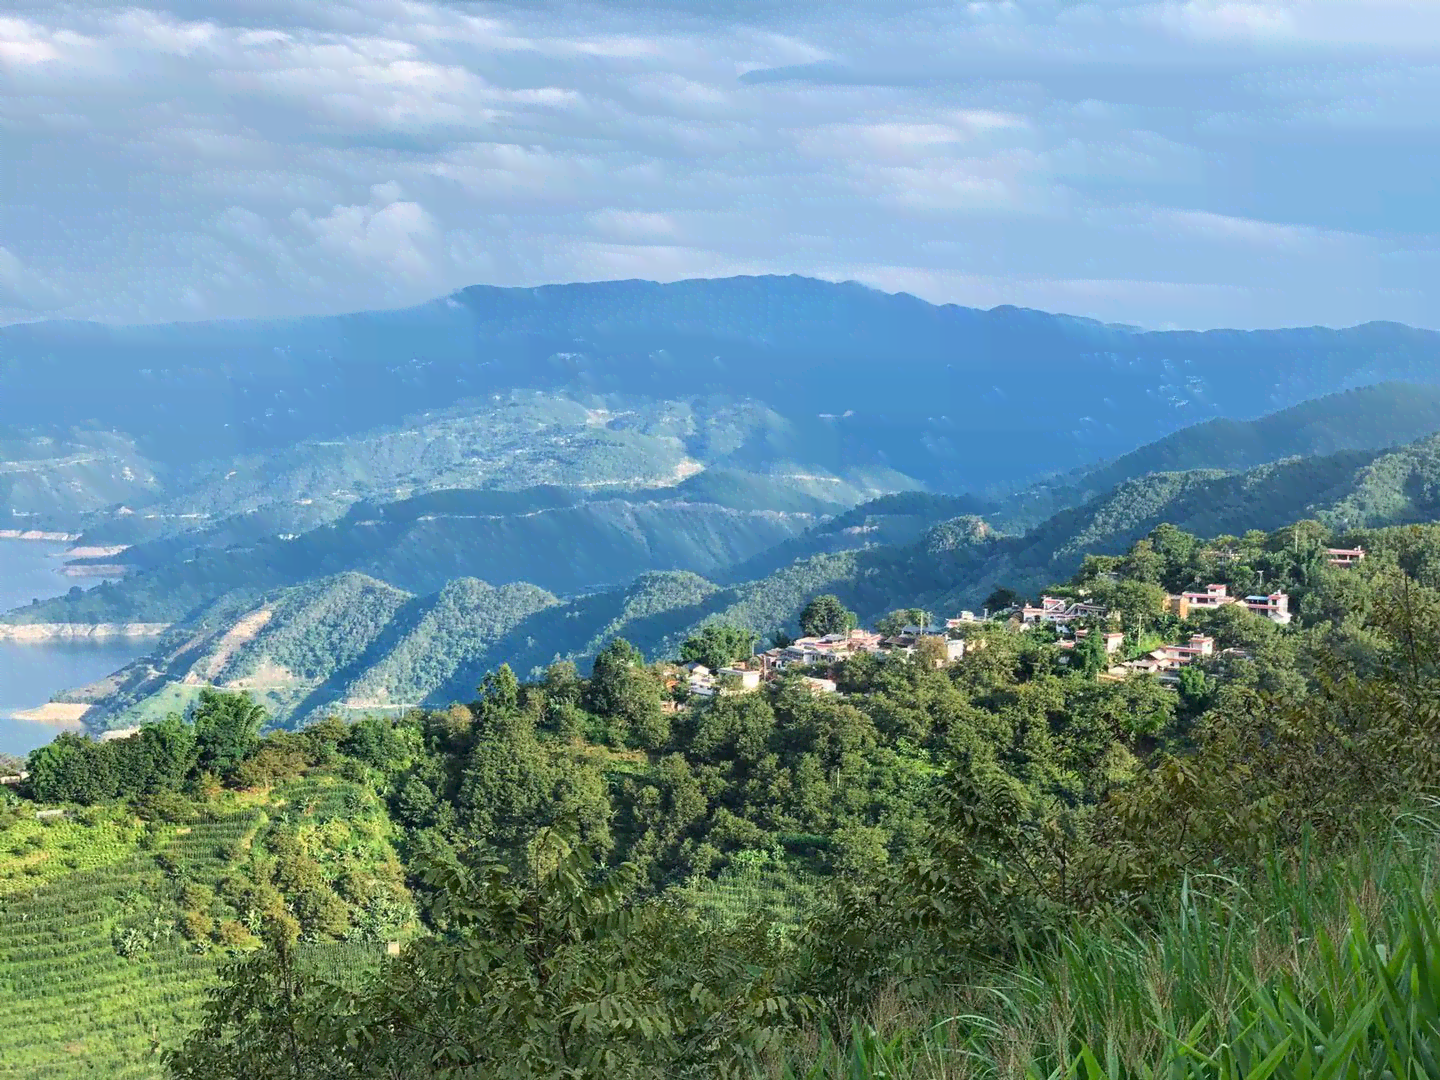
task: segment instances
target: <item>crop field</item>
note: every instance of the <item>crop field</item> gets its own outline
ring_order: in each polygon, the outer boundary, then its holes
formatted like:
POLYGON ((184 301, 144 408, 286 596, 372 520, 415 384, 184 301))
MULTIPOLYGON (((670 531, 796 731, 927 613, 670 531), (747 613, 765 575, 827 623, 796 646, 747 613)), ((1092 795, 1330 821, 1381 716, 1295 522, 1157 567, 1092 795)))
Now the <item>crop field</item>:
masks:
MULTIPOLYGON (((231 798, 219 810, 183 825, 146 824, 118 809, 103 813, 72 811, 77 817, 38 821, 12 813, 0 830, 0 1078, 71 1080, 88 1077, 123 1080, 164 1076, 163 1051, 177 1043, 199 1016, 205 993, 231 955, 228 949, 198 944, 182 933, 177 890, 215 887, 227 873, 251 857, 251 847, 275 814, 310 822, 318 808, 336 814, 354 809, 357 797, 349 787, 303 780, 281 797, 264 800, 231 798)), ((383 945, 335 942, 305 946, 310 961, 329 976, 351 979, 381 963, 383 945)))
POLYGON ((759 915, 783 931, 795 929, 804 921, 804 911, 824 889, 821 878, 798 863, 769 852, 744 852, 715 878, 697 878, 673 889, 673 894, 708 922, 729 928, 759 915))
POLYGON ((78 815, 38 820, 28 809, 24 816, 14 814, 0 829, 0 897, 32 891, 40 885, 78 873, 89 873, 128 858, 136 849, 137 843, 146 830, 144 824, 127 811, 83 810, 78 815))
MULTIPOLYGON (((166 890, 166 876, 155 854, 138 853, 101 868, 54 879, 28 893, 10 894, 0 908, 0 1076, 34 1078, 162 1076, 161 1051, 197 1017, 205 989, 214 979, 218 956, 196 953, 159 911, 155 899, 166 890), (133 921, 139 934, 127 957, 117 945, 117 934, 123 934, 133 921)), ((180 860, 215 863, 212 853, 234 834, 234 822, 199 823, 164 849, 180 860)))

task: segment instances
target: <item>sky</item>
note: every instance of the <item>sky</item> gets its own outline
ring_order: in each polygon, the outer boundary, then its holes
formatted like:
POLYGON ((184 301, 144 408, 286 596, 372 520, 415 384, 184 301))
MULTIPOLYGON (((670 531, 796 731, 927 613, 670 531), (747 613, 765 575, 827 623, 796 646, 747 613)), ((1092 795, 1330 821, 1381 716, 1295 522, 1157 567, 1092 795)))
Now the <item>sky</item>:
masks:
POLYGON ((571 281, 796 272, 984 308, 1007 303, 1152 327, 1346 325, 1381 318, 1440 328, 1440 0, 1018 0, 939 3, 919 0, 606 0, 602 3, 424 3, 393 0, 180 0, 143 6, 6 0, 0 18, 0 322, 62 317, 130 323, 229 317, 279 317, 407 306, 477 283, 524 286, 571 281))

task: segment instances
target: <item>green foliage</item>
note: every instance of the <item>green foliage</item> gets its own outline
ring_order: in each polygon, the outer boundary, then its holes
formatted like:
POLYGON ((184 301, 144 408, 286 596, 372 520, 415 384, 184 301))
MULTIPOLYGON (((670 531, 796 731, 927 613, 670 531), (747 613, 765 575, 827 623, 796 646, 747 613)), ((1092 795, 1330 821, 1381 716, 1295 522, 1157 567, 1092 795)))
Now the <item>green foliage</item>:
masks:
MULTIPOLYGON (((389 843, 389 825, 376 802, 319 826, 331 799, 341 811, 351 790, 323 775, 277 787, 260 812, 254 795, 222 794, 214 805, 197 804, 176 793, 169 796, 190 805, 183 824, 141 823, 121 804, 85 809, 50 822, 35 821, 33 812, 0 819, 0 1015, 0 1049, 8 1071, 18 1076, 68 1078, 78 1073, 106 1077, 158 1077, 164 1074, 163 1055, 199 1017, 200 1006, 227 951, 252 949, 257 942, 248 924, 260 927, 267 908, 279 919, 301 898, 255 880, 270 864, 270 835, 282 828, 313 850, 328 887, 343 865, 353 876, 394 882, 395 854, 389 843)), ((316 941, 300 945, 307 960, 340 945, 316 941)), ((363 905, 353 905, 353 921, 364 923, 363 905)), ((339 966, 349 971, 361 957, 349 957, 339 966)))
POLYGON ((1077 486, 1091 492, 1103 491, 1132 478, 1152 473, 1204 468, 1244 469, 1290 457, 1329 454, 1342 450, 1386 448, 1431 434, 1440 428, 1440 396, 1430 387, 1390 383, 1358 388, 1312 400, 1249 422, 1218 418, 1188 427, 1124 456, 1107 466, 1086 474, 1077 486))
POLYGON ((907 608, 891 612, 881 617, 875 624, 875 629, 885 635, 890 636, 899 635, 906 626, 920 626, 925 615, 919 608, 907 608))
POLYGON ((554 596, 531 585, 513 583, 496 588, 470 577, 449 581, 437 595, 400 611, 366 656, 359 676, 342 668, 329 669, 350 682, 335 689, 347 697, 380 702, 420 703, 464 700, 495 644, 522 621, 558 603, 554 596))
POLYGON ((644 666, 644 656, 623 638, 616 638, 595 659, 588 692, 591 710, 610 719, 610 731, 618 741, 633 741, 638 745, 652 749, 663 745, 668 734, 668 727, 661 708, 661 688, 658 678, 644 666))
POLYGON ((173 1077, 265 1079, 345 1074, 360 1077, 420 1075, 435 1077, 663 1077, 744 1075, 776 1044, 785 1028, 808 1015, 810 1003, 775 986, 773 975, 753 967, 760 954, 737 936, 719 940, 676 911, 633 908, 628 900, 636 874, 628 865, 599 876, 594 860, 569 834, 551 829, 529 844, 523 875, 492 862, 473 869, 449 860, 426 869, 426 882, 443 897, 435 913, 449 934, 419 942, 370 984, 351 993, 304 974, 283 939, 273 950, 236 964, 208 1003, 204 1022, 170 1062, 173 1077))
POLYGON ((118 790, 118 781, 113 768, 112 754, 104 744, 95 743, 85 737, 66 732, 49 744, 38 748, 29 755, 28 767, 30 775, 28 786, 37 799, 48 802, 71 801, 90 804, 114 797, 118 790))
POLYGON ((757 636, 753 631, 722 623, 708 623, 695 635, 685 641, 681 647, 680 654, 682 660, 698 662, 714 671, 731 664, 748 659, 754 652, 757 636))
POLYGON ((1181 699, 1190 711, 1197 714, 1203 711, 1210 699, 1210 686, 1203 669, 1195 665, 1189 665, 1181 670, 1177 689, 1181 699))
POLYGON ((196 764, 199 769, 211 772, 222 778, 232 778, 242 762, 258 748, 260 731, 267 719, 264 710, 247 695, 218 691, 208 687, 201 690, 199 702, 192 716, 197 756, 196 764))
POLYGON ((142 728, 139 733, 124 739, 100 742, 68 732, 30 754, 28 788, 35 798, 43 802, 69 802, 92 804, 114 799, 153 795, 177 791, 196 769, 199 756, 199 743, 195 730, 176 716, 142 728))
POLYGON ((975 1074, 1030 1080, 1151 1080, 1161 1076, 1200 1080, 1238 1080, 1249 1077, 1386 1076, 1428 1077, 1433 1074, 1437 1006, 1427 987, 1440 953, 1440 914, 1435 901, 1434 819, 1427 815, 1402 827, 1392 840, 1331 860, 1307 854, 1266 860, 1246 883, 1211 875, 1188 880, 1148 925, 1113 917, 1069 924, 1050 947, 1025 951, 1010 966, 990 968, 973 980, 977 990, 960 989, 911 1003, 889 1000, 838 1038, 824 1025, 817 1031, 819 1051, 797 1048, 784 1075, 791 1080, 826 1077, 943 1077, 975 1074))
MULTIPOLYGON (((238 1061, 285 1076, 323 1067, 377 1076, 407 1056, 481 1074, 522 1075, 529 1066, 681 1076, 814 1065, 916 1070, 952 1051, 1002 1054, 1016 1076, 1060 1074, 1109 1031, 1093 1017, 1008 1049, 987 1035, 1023 1018, 978 1003, 987 985, 1020 1002, 1017 972, 1080 986, 1059 964, 1081 931, 1145 945, 1194 882, 1223 882, 1227 903, 1259 885, 1269 866, 1324 865, 1363 848, 1440 781, 1440 529, 1352 532, 1369 556, 1354 569, 1328 567, 1321 549, 1334 538, 1317 522, 1203 542, 1177 529, 1155 528, 1123 555, 1088 559, 1066 589, 1114 604, 1136 643, 1211 631, 1223 652, 1185 668, 1178 690, 1150 678, 1097 679, 1098 625, 1068 654, 1038 632, 990 622, 968 626, 968 655, 946 667, 867 655, 836 666, 840 695, 815 696, 793 675, 751 692, 660 706, 668 666, 648 667, 638 649, 618 638, 599 652, 588 679, 564 662, 529 682, 502 665, 486 676, 472 706, 266 736, 235 773, 275 775, 286 804, 255 836, 249 857, 190 848, 161 854, 181 932, 198 948, 246 950, 267 924, 275 941, 218 991, 208 1040, 238 1061), (1180 619, 1158 605, 1162 592, 1220 580, 1238 592, 1260 577, 1291 594, 1296 623, 1284 629, 1236 608, 1180 619), (375 942, 408 937, 424 928, 400 962, 372 981, 317 978, 285 950, 337 939, 375 942), (358 876, 350 869, 393 828, 406 858, 358 876), (961 996, 950 1015, 985 1016, 985 1032, 953 1024, 929 1033, 916 1018, 961 996), (768 998, 797 1004, 772 1024, 738 1004, 762 985, 768 998), (398 1022, 423 1013, 447 1019, 425 1037, 398 1022), (615 882, 616 903, 574 899, 584 889, 615 882), (712 996, 681 1002, 668 987, 695 989, 695 970, 712 996), (671 1037, 634 1033, 641 1019, 670 1024, 671 1037), (804 1025, 823 1019, 818 1060, 804 1025), (871 1016, 887 1000, 904 1023, 871 1016), (273 1056, 293 1031, 292 1061, 273 1056), (824 1030, 852 1033, 825 1050, 824 1030), (517 906, 531 929, 513 939, 517 906), (354 781, 320 784, 325 768, 354 781), (705 1033, 704 1049, 676 1032, 705 1033)), ((1139 1076, 1165 1045, 1150 1018, 1132 1021, 1116 1060, 1139 1076)), ((154 952, 126 926, 105 944, 120 959, 154 952)), ((1211 1045, 1248 1046, 1251 1036, 1217 1012, 1211 1045)), ((1150 968, 1144 986, 1198 979, 1195 971, 1150 968)), ((193 1041, 186 1068, 222 1067, 193 1041)))
POLYGON ((858 619, 854 612, 847 610, 839 598, 831 594, 825 594, 813 598, 800 613, 799 621, 802 632, 807 635, 818 636, 846 633, 858 625, 858 619))

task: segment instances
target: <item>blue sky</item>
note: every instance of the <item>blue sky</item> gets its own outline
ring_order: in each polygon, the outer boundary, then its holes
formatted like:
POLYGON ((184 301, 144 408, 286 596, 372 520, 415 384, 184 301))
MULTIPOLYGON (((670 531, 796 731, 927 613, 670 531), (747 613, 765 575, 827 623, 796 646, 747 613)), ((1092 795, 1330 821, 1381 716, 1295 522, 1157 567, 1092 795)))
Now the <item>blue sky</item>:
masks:
POLYGON ((1010 303, 1156 327, 1341 325, 1379 318, 1439 327, 1440 4, 1432 0, 1022 0, 961 3, 743 0, 548 4, 187 0, 142 7, 8 1, 0 15, 0 159, 0 239, 0 321, 63 316, 126 322, 335 312, 414 303, 466 285, 798 272, 983 307, 1010 303))

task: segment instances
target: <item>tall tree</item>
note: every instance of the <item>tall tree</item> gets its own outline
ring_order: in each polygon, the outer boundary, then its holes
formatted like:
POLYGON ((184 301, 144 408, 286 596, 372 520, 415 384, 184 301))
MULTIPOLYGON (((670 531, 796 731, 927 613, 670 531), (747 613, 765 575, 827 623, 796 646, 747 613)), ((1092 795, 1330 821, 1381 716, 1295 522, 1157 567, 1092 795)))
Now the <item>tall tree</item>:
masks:
POLYGON ((591 710, 607 719, 613 731, 623 739, 633 739, 643 746, 653 748, 661 746, 669 735, 669 723, 661 707, 662 694, 660 680, 645 667, 643 654, 623 638, 616 638, 595 658, 589 687, 591 710))
POLYGON ((845 608, 839 598, 832 594, 825 594, 813 598, 802 611, 799 619, 802 632, 807 635, 818 636, 846 633, 858 625, 858 619, 855 613, 845 608))
POLYGON ((177 715, 170 715, 163 721, 143 726, 138 736, 133 737, 133 754, 141 760, 142 781, 137 791, 148 794, 179 789, 196 765, 198 753, 195 729, 177 715))
POLYGON ((725 623, 710 623, 703 626, 699 633, 686 640, 681 647, 681 659, 700 663, 713 670, 747 659, 753 654, 757 636, 753 631, 725 623))
POLYGON ((919 626, 925 617, 924 613, 918 608, 906 608, 893 611, 880 618, 875 625, 877 631, 888 636, 898 635, 907 626, 919 626))
POLYGON ((265 710, 246 694, 220 691, 207 687, 202 690, 193 714, 198 767, 211 772, 224 779, 232 779, 240 763, 253 753, 259 745, 259 733, 268 717, 265 710))
POLYGON ((1071 670, 1087 677, 1092 677, 1105 670, 1107 657, 1102 631, 1093 628, 1086 636, 1078 641, 1071 657, 1071 670))
POLYGON ((74 802, 90 804, 115 797, 119 788, 110 745, 66 731, 50 743, 35 750, 29 755, 27 784, 33 796, 41 802, 74 802))
POLYGON ((674 905, 634 905, 637 870, 631 863, 604 873, 571 831, 545 830, 529 845, 523 874, 494 861, 473 870, 451 859, 438 860, 423 875, 438 895, 437 914, 450 933, 419 940, 359 994, 327 986, 282 938, 270 949, 233 964, 207 1003, 201 1026, 169 1060, 176 1080, 308 1080, 313 1077, 533 1080, 758 1075, 766 1049, 815 1008, 811 1000, 785 992, 764 933, 749 925, 718 933, 674 905))

